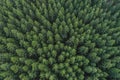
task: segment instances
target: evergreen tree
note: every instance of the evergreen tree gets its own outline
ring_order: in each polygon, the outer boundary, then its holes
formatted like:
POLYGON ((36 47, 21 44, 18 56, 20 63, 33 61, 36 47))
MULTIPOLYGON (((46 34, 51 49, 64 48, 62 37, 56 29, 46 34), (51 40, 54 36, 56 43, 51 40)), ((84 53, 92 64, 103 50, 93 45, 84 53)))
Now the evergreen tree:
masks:
POLYGON ((0 3, 0 61, 0 80, 120 80, 120 0, 1 0, 0 3))

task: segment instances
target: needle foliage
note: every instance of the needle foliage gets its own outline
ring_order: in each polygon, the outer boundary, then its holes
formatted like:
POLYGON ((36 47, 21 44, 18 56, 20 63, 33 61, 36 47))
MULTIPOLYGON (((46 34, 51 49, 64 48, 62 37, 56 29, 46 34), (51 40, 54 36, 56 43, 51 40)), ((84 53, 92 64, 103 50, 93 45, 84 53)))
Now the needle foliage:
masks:
POLYGON ((120 0, 0 0, 0 80, 120 80, 120 0))

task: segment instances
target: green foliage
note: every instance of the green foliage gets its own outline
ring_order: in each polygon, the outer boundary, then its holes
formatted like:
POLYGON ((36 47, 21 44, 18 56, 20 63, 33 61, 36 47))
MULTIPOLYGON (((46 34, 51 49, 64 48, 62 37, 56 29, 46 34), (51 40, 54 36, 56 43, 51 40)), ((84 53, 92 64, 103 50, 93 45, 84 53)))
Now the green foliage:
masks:
POLYGON ((0 58, 0 80, 120 80, 120 0, 0 0, 0 58))
POLYGON ((111 68, 109 73, 111 78, 119 79, 120 77, 120 69, 116 68, 111 68))
POLYGON ((24 57, 25 55, 25 50, 23 49, 16 49, 16 52, 18 56, 24 57))
POLYGON ((10 67, 11 71, 14 71, 12 72, 17 73, 19 70, 19 66, 17 65, 13 65, 10 67))
POLYGON ((8 70, 10 66, 10 64, 6 63, 5 64, 1 64, 0 67, 1 70, 8 70))
POLYGON ((11 52, 13 52, 15 50, 16 46, 15 44, 11 43, 7 43, 7 49, 11 52))

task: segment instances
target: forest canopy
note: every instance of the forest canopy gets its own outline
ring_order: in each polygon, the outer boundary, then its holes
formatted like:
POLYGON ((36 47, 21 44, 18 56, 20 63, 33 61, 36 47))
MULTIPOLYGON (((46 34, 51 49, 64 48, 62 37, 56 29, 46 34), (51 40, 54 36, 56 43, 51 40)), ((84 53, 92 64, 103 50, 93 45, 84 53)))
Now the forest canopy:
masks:
POLYGON ((0 80, 120 80, 120 0, 0 0, 0 80))

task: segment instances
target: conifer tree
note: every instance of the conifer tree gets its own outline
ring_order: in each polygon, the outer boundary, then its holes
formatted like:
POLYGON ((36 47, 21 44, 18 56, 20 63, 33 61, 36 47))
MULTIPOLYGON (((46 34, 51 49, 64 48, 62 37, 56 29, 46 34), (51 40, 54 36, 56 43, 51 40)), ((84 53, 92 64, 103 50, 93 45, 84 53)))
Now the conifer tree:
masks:
POLYGON ((0 80, 120 80, 120 0, 0 0, 0 58, 0 80))

